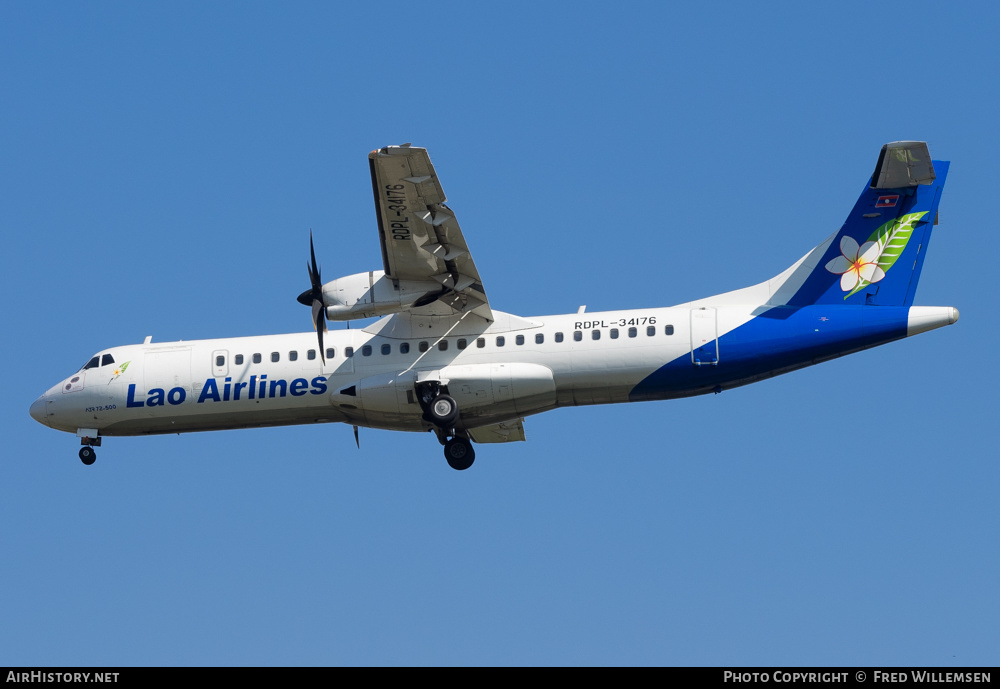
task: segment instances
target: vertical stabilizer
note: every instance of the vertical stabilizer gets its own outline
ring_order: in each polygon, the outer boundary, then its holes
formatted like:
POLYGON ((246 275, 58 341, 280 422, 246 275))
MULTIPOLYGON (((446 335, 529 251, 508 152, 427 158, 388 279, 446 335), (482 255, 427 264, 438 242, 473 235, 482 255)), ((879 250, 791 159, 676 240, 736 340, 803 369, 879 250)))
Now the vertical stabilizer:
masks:
POLYGON ((874 172, 844 224, 825 250, 808 276, 786 303, 792 306, 806 306, 812 304, 862 304, 896 306, 912 306, 917 284, 927 250, 949 164, 943 161, 931 161, 925 142, 894 142, 883 146, 874 172))

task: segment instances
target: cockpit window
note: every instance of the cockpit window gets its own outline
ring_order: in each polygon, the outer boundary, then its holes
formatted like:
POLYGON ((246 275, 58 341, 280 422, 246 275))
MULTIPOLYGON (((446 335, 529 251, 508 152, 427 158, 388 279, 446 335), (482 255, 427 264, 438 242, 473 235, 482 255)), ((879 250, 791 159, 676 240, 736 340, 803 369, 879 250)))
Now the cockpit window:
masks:
POLYGON ((104 366, 115 363, 112 354, 104 354, 101 359, 101 366, 104 366))
POLYGON ((95 356, 87 362, 82 368, 81 370, 85 370, 98 367, 100 364, 99 356, 95 356))

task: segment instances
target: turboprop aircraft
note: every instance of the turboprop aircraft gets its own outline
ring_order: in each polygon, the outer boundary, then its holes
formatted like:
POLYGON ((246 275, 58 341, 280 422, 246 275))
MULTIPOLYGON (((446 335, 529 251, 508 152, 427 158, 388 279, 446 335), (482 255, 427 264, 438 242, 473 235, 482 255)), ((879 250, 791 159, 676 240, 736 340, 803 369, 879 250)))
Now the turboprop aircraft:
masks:
POLYGON ((524 418, 556 407, 672 399, 726 390, 957 322, 956 308, 913 306, 915 291, 925 258, 949 163, 931 160, 925 143, 906 141, 883 145, 874 172, 842 227, 782 273, 757 285, 670 307, 526 317, 495 311, 426 150, 406 144, 378 149, 369 155, 383 267, 323 283, 310 236, 309 288, 297 300, 311 308, 315 332, 195 341, 123 345, 98 352, 78 371, 48 390, 30 406, 30 415, 40 423, 81 437, 80 460, 91 465, 103 437, 186 432, 329 422, 366 427, 406 431, 433 431, 451 467, 467 469, 475 459, 473 444, 524 441, 524 418), (383 318, 361 329, 327 330, 326 322, 377 317, 383 318))

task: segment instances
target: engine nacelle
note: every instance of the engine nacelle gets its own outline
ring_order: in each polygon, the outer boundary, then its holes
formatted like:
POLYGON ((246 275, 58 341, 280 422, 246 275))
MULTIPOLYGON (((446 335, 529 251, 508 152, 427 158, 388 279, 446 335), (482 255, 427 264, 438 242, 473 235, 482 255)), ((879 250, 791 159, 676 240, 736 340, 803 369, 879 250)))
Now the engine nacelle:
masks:
POLYGON ((323 294, 328 305, 326 310, 327 318, 331 320, 349 320, 397 313, 406 310, 422 299, 431 300, 442 291, 442 285, 433 281, 395 281, 386 277, 384 271, 378 270, 342 277, 327 283, 323 286, 323 294))

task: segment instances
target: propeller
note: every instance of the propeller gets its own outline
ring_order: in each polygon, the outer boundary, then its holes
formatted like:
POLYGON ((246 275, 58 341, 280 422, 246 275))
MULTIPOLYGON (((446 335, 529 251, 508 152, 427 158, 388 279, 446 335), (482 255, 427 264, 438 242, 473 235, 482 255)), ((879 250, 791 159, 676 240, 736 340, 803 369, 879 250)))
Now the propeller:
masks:
POLYGON ((327 331, 325 314, 327 306, 323 296, 323 285, 320 270, 317 264, 314 250, 312 233, 310 230, 310 245, 311 263, 307 264, 311 285, 310 289, 305 291, 297 297, 297 301, 304 305, 312 307, 312 321, 318 336, 319 347, 321 359, 325 366, 325 353, 323 335, 327 331))

